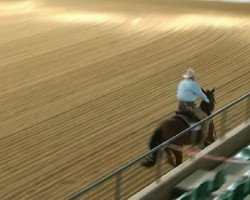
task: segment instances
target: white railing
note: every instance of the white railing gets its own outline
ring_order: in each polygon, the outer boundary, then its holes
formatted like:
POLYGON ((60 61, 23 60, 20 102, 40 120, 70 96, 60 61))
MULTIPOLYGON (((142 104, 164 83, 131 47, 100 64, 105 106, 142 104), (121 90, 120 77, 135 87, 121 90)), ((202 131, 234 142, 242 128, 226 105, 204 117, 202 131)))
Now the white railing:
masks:
MULTIPOLYGON (((186 134, 194 128, 205 122, 207 120, 209 120, 218 115, 222 113, 221 128, 223 130, 224 130, 226 126, 227 114, 227 110, 240 102, 245 99, 247 99, 246 103, 246 107, 245 112, 246 110, 245 121, 249 120, 250 116, 250 94, 248 91, 248 93, 235 100, 202 120, 181 132, 165 142, 153 149, 147 152, 133 160, 123 165, 117 169, 93 183, 77 192, 69 197, 68 200, 73 200, 78 199, 78 198, 83 196, 90 191, 95 189, 97 187, 115 177, 116 181, 115 188, 114 197, 116 200, 120 200, 121 198, 121 194, 122 176, 124 172, 134 165, 139 162, 147 156, 157 151, 162 152, 166 147, 171 142, 185 134, 186 134)), ((157 161, 156 174, 156 180, 160 180, 160 178, 162 175, 161 165, 161 161, 157 161)))

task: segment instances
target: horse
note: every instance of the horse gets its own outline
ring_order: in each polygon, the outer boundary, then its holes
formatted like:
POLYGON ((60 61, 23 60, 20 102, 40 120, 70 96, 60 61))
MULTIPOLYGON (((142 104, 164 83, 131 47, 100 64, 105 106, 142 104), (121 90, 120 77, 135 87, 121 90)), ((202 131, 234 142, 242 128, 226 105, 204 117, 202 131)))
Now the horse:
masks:
MULTIPOLYGON (((181 132, 190 127, 186 120, 182 117, 178 117, 179 112, 175 112, 177 113, 168 119, 164 120, 155 130, 149 142, 149 147, 151 150, 155 148, 167 140, 171 138, 181 132)), ((201 131, 197 132, 196 142, 194 139, 194 133, 192 130, 187 133, 177 138, 173 141, 169 143, 165 149, 168 157, 169 163, 175 167, 179 165, 183 162, 183 158, 182 149, 183 145, 193 145, 194 142, 197 144, 200 136, 201 136, 201 131), (169 148, 172 146, 176 146, 180 149, 173 148, 169 148)), ((199 106, 201 110, 209 116, 214 109, 215 104, 215 100, 214 95, 215 87, 211 90, 206 90, 206 91, 202 89, 203 93, 206 95, 210 102, 208 103, 202 100, 199 106)), ((143 167, 151 167, 155 165, 159 154, 157 153, 161 150, 158 150, 147 156, 140 162, 143 167)), ((212 120, 210 122, 209 132, 204 143, 205 148, 216 140, 216 136, 214 124, 212 120)), ((190 117, 190 113, 180 113, 186 115, 190 117)), ((200 121, 197 118, 195 121, 196 122, 200 121)), ((192 119, 196 119, 193 116, 192 119)))

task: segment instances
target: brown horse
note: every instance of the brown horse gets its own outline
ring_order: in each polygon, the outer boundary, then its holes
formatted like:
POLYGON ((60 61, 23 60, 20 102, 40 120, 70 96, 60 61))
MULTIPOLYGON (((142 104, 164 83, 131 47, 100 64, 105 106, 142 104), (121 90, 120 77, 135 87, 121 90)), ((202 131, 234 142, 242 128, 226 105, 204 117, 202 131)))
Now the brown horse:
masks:
MULTIPOLYGON (((166 120, 157 128, 151 138, 149 143, 149 147, 151 150, 155 148, 159 145, 181 132, 190 127, 185 118, 178 116, 178 112, 177 114, 166 120)), ((183 157, 181 149, 183 145, 187 145, 198 144, 201 134, 200 130, 196 133, 197 137, 194 137, 195 131, 191 131, 177 138, 173 141, 167 145, 166 150, 168 157, 168 159, 172 165, 176 166, 182 163, 183 157), (170 148, 172 146, 176 146, 180 148, 178 149, 170 148), (174 157, 175 163, 173 160, 174 157)), ((215 103, 214 94, 215 88, 211 90, 205 90, 207 91, 202 90, 206 95, 210 101, 210 104, 203 101, 200 104, 200 108, 208 115, 210 115, 214 108, 215 103)), ((156 151, 144 158, 141 163, 143 167, 153 167, 156 163, 158 152, 156 151)), ((216 140, 216 138, 213 121, 211 121, 208 135, 204 144, 205 147, 212 143, 216 140)), ((185 116, 190 117, 190 113, 180 113, 185 116)), ((198 122, 198 119, 194 119, 194 123, 198 122)))

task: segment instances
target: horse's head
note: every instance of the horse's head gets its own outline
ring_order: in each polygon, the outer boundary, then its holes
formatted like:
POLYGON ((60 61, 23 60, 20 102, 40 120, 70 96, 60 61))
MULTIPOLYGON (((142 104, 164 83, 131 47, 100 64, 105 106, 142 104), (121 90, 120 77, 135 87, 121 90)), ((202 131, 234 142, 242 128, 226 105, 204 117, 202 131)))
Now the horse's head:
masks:
POLYGON ((215 89, 214 87, 212 90, 203 90, 202 88, 203 93, 206 95, 210 102, 211 103, 207 103, 204 101, 202 101, 200 105, 201 109, 209 115, 212 114, 210 113, 214 110, 215 102, 216 104, 214 95, 215 89))

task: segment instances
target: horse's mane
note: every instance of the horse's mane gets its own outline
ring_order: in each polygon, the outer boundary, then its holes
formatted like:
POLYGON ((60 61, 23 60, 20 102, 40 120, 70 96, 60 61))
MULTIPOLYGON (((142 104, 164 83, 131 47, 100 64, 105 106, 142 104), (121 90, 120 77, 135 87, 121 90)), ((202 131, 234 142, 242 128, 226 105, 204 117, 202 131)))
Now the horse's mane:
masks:
POLYGON ((202 89, 203 93, 206 95, 210 102, 211 103, 208 103, 203 100, 202 101, 200 105, 200 108, 208 115, 210 115, 214 108, 215 103, 215 99, 214 94, 215 88, 211 89, 213 90, 206 90, 206 91, 202 89))

